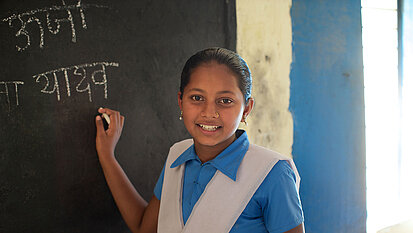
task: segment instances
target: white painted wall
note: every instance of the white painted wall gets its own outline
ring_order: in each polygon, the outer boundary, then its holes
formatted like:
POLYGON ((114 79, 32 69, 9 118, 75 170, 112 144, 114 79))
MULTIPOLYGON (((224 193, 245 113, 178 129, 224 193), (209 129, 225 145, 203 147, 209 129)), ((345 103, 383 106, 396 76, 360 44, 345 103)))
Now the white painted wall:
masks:
POLYGON ((292 4, 291 0, 258 0, 254 1, 246 0, 236 0, 237 27, 237 51, 247 62, 251 70, 253 78, 253 89, 252 94, 255 99, 255 108, 247 120, 248 126, 241 125, 241 127, 247 130, 251 142, 271 149, 291 157, 292 146, 293 142, 293 122, 291 114, 288 109, 290 96, 290 66, 292 59, 292 32, 290 10, 292 4))

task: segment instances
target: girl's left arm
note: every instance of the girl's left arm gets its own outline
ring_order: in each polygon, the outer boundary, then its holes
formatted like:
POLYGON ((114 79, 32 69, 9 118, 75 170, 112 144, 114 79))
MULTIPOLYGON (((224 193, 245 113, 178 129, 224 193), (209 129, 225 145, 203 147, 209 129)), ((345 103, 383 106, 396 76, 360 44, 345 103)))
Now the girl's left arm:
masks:
POLYGON ((295 174, 287 160, 283 160, 276 163, 261 185, 257 192, 262 190, 263 192, 262 207, 265 224, 269 232, 304 233, 304 217, 300 199, 296 184, 295 174))
POLYGON ((302 222, 301 224, 294 228, 290 230, 285 232, 286 233, 305 233, 304 225, 302 222))

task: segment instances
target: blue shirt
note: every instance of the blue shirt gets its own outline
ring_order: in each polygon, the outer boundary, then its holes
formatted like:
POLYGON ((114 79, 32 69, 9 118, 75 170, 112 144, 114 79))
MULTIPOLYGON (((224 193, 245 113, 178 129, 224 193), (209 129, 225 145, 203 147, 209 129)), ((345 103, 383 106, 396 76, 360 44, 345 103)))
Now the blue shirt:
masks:
MULTIPOLYGON (((279 161, 272 169, 255 193, 238 219, 229 233, 237 233, 252 232, 256 233, 265 232, 284 232, 293 228, 302 223, 304 219, 300 199, 295 185, 296 179, 294 172, 287 161, 279 161)), ((235 181, 238 168, 249 146, 247 133, 243 132, 235 141, 215 158, 202 164, 196 153, 193 145, 184 152, 172 163, 171 168, 176 167, 186 162, 182 199, 182 203, 183 219, 185 224, 195 204, 203 192, 208 183, 215 173, 217 169, 235 181)), ((164 167, 159 178, 154 190, 155 195, 160 201, 164 176, 164 167)))

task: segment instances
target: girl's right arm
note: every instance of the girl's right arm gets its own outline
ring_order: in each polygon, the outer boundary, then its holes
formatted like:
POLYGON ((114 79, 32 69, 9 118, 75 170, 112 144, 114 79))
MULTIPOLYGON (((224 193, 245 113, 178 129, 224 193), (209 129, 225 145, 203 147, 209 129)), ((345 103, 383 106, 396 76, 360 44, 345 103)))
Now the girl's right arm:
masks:
POLYGON ((115 147, 120 137, 123 128, 124 118, 119 112, 101 108, 98 113, 107 113, 110 118, 109 128, 105 132, 103 125, 101 116, 96 117, 97 136, 96 137, 96 147, 99 159, 101 165, 108 185, 112 193, 114 199, 124 220, 132 232, 149 233, 155 233, 157 228, 157 222, 160 204, 160 202, 154 195, 148 204, 136 190, 117 161, 114 155, 115 147))

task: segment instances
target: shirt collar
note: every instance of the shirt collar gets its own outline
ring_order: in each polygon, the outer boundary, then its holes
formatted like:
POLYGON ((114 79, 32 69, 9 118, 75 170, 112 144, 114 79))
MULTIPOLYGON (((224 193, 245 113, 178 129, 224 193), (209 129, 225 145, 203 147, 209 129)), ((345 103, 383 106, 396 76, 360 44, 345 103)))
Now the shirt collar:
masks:
MULTIPOLYGON (((242 160, 249 147, 249 142, 247 134, 244 130, 237 130, 236 135, 239 137, 229 146, 216 157, 210 161, 206 162, 214 166, 214 167, 233 180, 236 181, 236 177, 237 171, 242 160)), ((170 168, 173 168, 194 159, 200 161, 198 157, 195 152, 194 145, 191 145, 188 149, 183 152, 172 164, 170 168)))

